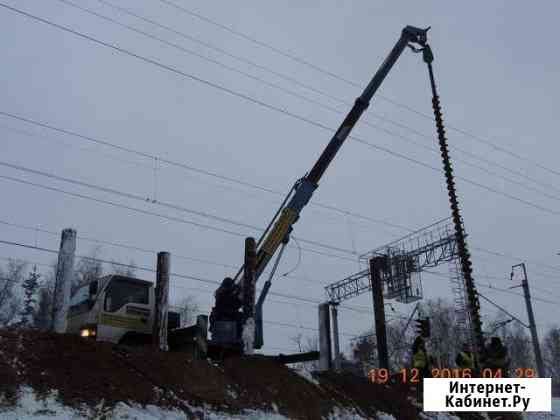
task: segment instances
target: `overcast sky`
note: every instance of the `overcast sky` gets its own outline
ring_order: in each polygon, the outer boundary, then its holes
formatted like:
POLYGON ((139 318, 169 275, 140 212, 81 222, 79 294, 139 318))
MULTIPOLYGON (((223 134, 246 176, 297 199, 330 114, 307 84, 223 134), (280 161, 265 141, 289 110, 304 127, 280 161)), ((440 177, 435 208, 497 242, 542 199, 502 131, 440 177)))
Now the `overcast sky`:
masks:
MULTIPOLYGON (((71 0, 86 8, 173 43, 173 47, 77 9, 58 0, 5 0, 6 4, 151 59, 188 74, 329 127, 337 127, 353 102, 391 49, 405 24, 432 28, 429 34, 452 157, 469 163, 454 162, 458 190, 479 291, 525 320, 523 297, 487 288, 510 288, 510 265, 526 260, 535 301, 535 311, 540 331, 560 321, 560 249, 558 222, 560 193, 557 132, 560 64, 556 39, 550 36, 560 10, 557 2, 520 2, 286 1, 282 2, 155 0, 71 0), (171 32, 109 7, 108 1, 175 30, 171 32), (334 77, 276 52, 283 50, 339 77, 334 77), (171 6, 170 1, 224 26, 220 27, 171 6), (228 31, 224 27, 246 34, 261 45, 228 31), (486 251, 515 256, 510 258, 491 255, 486 251), (200 55, 231 68, 202 59, 200 55)), ((196 80, 185 77, 2 8, 0 12, 2 66, 0 112, 6 112, 181 163, 183 169, 156 161, 0 115, 1 161, 157 200, 230 220, 242 226, 1 166, 0 174, 224 230, 230 233, 161 218, 0 178, 0 220, 54 231, 73 226, 81 236, 172 253, 172 272, 217 281, 235 273, 243 258, 243 236, 260 234, 244 224, 264 228, 281 202, 282 196, 204 174, 201 170, 282 192, 308 171, 333 133, 196 80)), ((319 301, 325 299, 324 286, 360 270, 356 256, 451 214, 442 173, 350 139, 329 167, 313 201, 363 216, 357 217, 311 205, 305 208, 294 232, 300 239, 320 242, 322 246, 301 241, 302 253, 293 241, 278 271, 292 275, 274 279, 272 291, 319 301)), ((440 169, 440 156, 425 147, 437 147, 433 123, 421 114, 432 115, 427 69, 420 55, 405 51, 353 133, 365 141, 440 169)), ((317 305, 271 295, 265 307, 265 320, 314 328, 317 324, 317 305)), ((371 297, 366 295, 345 302, 362 312, 340 309, 343 343, 372 326, 371 297)), ((205 313, 212 307, 214 285, 177 277, 172 279, 172 300, 194 294, 205 313)), ((57 249, 58 236, 1 225, 0 239, 57 249)), ((266 351, 295 350, 289 338, 300 332, 311 337, 312 330, 269 324, 265 326, 266 351)), ((103 245, 101 257, 155 268, 154 254, 103 245)), ((451 297, 449 279, 423 274, 425 298, 451 297)), ((0 244, 0 257, 18 257, 41 263, 51 263, 54 255, 0 244)), ((89 254, 95 244, 79 239, 77 254, 89 254)), ((495 310, 482 302, 485 319, 493 319, 495 310)), ((394 305, 399 314, 408 315, 413 305, 394 305)), ((154 274, 139 271, 141 278, 154 279, 154 274)))

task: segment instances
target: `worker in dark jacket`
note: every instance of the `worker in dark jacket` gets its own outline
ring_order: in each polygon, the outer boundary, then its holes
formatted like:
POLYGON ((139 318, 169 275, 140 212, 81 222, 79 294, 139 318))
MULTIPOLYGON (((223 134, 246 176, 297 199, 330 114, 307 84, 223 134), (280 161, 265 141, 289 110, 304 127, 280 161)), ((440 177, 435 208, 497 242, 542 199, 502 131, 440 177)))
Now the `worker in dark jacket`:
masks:
POLYGON ((240 329, 242 315, 239 311, 242 305, 242 302, 239 296, 239 286, 235 284, 234 280, 227 276, 222 282, 221 286, 215 291, 215 304, 211 314, 211 326, 217 321, 236 321, 238 333, 240 329))
POLYGON ((223 281, 220 287, 216 290, 215 295, 216 302, 215 305, 219 313, 224 315, 225 317, 232 316, 239 311, 242 303, 238 295, 239 291, 239 288, 231 277, 226 277, 223 281))
POLYGON ((492 337, 489 347, 488 345, 483 353, 482 364, 482 368, 491 370, 493 376, 500 374, 504 377, 506 377, 510 362, 507 349, 502 343, 499 337, 492 337))

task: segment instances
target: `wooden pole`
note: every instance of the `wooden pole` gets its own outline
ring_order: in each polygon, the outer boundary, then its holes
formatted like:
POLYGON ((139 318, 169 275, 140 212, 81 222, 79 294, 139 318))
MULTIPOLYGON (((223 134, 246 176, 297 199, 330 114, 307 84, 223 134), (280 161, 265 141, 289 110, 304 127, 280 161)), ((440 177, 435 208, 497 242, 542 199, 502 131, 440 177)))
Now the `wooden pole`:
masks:
POLYGON ((167 252, 159 252, 157 255, 157 275, 155 293, 155 310, 152 334, 153 348, 163 351, 168 351, 168 346, 167 333, 168 327, 169 289, 170 265, 170 254, 167 252))

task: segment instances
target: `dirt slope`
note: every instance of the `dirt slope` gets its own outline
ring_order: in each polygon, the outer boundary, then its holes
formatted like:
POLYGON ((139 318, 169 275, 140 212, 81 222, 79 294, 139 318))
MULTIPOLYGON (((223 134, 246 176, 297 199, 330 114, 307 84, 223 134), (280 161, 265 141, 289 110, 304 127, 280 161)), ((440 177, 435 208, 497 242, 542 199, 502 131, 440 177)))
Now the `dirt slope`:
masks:
POLYGON ((0 401, 8 405, 14 403, 19 385, 28 385, 41 395, 57 389, 59 398, 65 405, 77 407, 83 404, 95 406, 102 402, 106 406, 112 406, 120 401, 130 401, 144 405, 151 404, 184 410, 192 418, 201 418, 202 414, 189 407, 207 404, 221 411, 236 413, 246 409, 277 410, 288 418, 317 420, 329 414, 335 406, 355 409, 360 416, 375 419, 377 410, 389 413, 399 420, 411 420, 419 418, 417 409, 407 400, 408 388, 371 384, 366 379, 347 374, 326 373, 315 376, 321 386, 316 386, 285 366, 259 357, 230 358, 221 363, 206 361, 193 361, 183 354, 154 352, 148 349, 128 349, 106 343, 96 343, 74 336, 28 331, 0 330, 0 401))

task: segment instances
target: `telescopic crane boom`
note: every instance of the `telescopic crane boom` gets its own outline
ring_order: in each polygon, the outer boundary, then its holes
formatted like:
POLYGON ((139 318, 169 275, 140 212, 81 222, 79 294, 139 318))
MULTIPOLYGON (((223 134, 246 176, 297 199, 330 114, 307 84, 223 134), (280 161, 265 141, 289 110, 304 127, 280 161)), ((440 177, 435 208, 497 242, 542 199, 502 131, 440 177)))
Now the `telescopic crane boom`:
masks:
MULTIPOLYGON (((410 26, 406 26, 402 31, 400 37, 363 92, 355 101, 353 106, 310 171, 302 178, 298 180, 281 207, 278 211, 270 224, 271 229, 267 229, 257 244, 256 262, 254 269, 254 282, 256 282, 280 246, 288 243, 293 226, 297 221, 303 208, 307 205, 318 186, 319 182, 340 148, 349 135, 362 114, 368 107, 372 98, 399 57, 407 46, 423 48, 427 42, 427 29, 422 29, 410 26)), ((263 303, 270 286, 270 279, 265 285, 258 300, 256 311, 257 322, 256 347, 262 340, 262 328, 258 322, 263 303)), ((241 288, 255 286, 243 284, 245 279, 242 275, 240 281, 241 288)), ((237 281, 244 267, 242 267, 235 277, 237 281)), ((246 295, 242 291, 240 295, 246 295)))
POLYGON ((427 43, 427 29, 423 29, 407 26, 403 30, 399 39, 391 51, 361 95, 356 100, 352 108, 308 174, 301 179, 296 185, 294 194, 289 202, 282 210, 280 216, 272 229, 265 238, 257 252, 256 272, 254 276, 258 279, 280 245, 290 233, 293 225, 298 219, 302 209, 310 200, 321 178, 364 111, 368 108, 370 101, 403 51, 410 44, 416 44, 422 47, 427 43))

